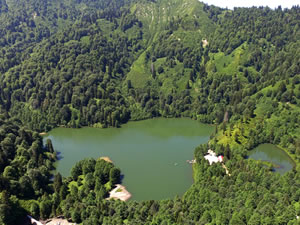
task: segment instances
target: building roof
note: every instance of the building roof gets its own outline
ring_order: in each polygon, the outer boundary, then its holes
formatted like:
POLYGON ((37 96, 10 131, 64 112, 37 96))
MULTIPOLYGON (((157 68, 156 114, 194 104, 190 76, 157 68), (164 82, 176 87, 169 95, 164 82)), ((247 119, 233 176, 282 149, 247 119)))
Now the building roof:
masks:
POLYGON ((207 160, 208 160, 210 165, 212 165, 212 163, 222 162, 223 161, 223 157, 222 155, 218 156, 217 156, 215 152, 210 149, 208 150, 208 154, 203 157, 207 160))

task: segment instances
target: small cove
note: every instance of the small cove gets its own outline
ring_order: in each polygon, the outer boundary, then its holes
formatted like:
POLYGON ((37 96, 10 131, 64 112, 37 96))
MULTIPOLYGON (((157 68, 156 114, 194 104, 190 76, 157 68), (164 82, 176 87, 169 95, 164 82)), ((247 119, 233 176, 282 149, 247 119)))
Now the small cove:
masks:
POLYGON ((132 194, 132 200, 138 200, 163 199, 172 198, 177 195, 181 195, 193 184, 192 173, 192 166, 185 161, 192 159, 195 147, 208 141, 210 135, 214 129, 213 126, 200 123, 187 118, 171 119, 158 118, 148 120, 133 122, 123 125, 122 128, 109 128, 105 129, 84 127, 80 129, 62 128, 53 129, 45 138, 50 138, 56 151, 60 152, 61 159, 57 164, 57 170, 64 176, 69 176, 71 168, 74 164, 82 159, 90 157, 97 158, 103 156, 107 156, 111 158, 116 166, 120 168, 124 177, 122 185, 126 186, 127 190, 132 194))
POLYGON ((281 174, 283 174, 288 171, 292 169, 295 164, 293 160, 290 158, 288 154, 284 152, 285 151, 272 144, 262 144, 250 151, 249 158, 251 158, 257 160, 267 161, 272 163, 276 165, 273 170, 281 174))

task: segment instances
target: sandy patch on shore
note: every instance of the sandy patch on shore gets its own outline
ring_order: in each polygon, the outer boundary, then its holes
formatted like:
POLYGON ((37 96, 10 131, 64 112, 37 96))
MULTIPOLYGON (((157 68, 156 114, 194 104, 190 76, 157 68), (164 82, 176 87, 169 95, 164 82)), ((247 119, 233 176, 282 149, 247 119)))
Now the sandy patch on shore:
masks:
POLYGON ((45 225, 76 225, 76 223, 71 223, 66 220, 67 219, 61 219, 56 218, 52 219, 49 223, 48 221, 45 225))
POLYGON ((28 222, 25 223, 27 224, 44 225, 76 225, 76 223, 71 223, 67 221, 69 220, 64 219, 61 217, 49 219, 45 221, 40 221, 36 220, 32 217, 28 215, 27 216, 28 222))
POLYGON ((105 156, 106 157, 100 157, 100 159, 102 159, 108 162, 113 163, 113 162, 110 158, 105 156))
POLYGON ((126 201, 131 198, 132 195, 127 191, 125 187, 119 184, 118 183, 114 189, 110 191, 110 195, 108 199, 107 197, 108 201, 110 199, 118 199, 122 201, 126 201))

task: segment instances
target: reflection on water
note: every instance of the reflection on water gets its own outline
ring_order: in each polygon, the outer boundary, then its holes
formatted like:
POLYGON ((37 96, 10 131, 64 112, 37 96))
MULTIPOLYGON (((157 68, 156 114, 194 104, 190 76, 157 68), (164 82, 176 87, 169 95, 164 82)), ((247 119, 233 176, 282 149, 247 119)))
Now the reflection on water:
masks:
POLYGON ((292 169, 294 165, 294 163, 292 159, 283 150, 272 144, 261 144, 256 148, 250 151, 249 157, 258 160, 267 161, 275 164, 274 169, 275 171, 281 173, 279 174, 283 174, 288 171, 292 169))
POLYGON ((57 165, 57 170, 65 176, 70 175, 70 170, 75 163, 83 158, 92 157, 97 158, 101 156, 109 156, 121 170, 124 175, 123 183, 132 194, 134 200, 160 199, 173 198, 174 196, 183 194, 192 184, 192 166, 185 161, 193 158, 193 154, 195 147, 202 143, 206 143, 214 128, 209 125, 205 125, 187 118, 181 119, 165 119, 161 118, 135 122, 131 122, 122 126, 122 128, 110 128, 106 129, 88 128, 75 129, 59 128, 52 130, 46 138, 52 139, 53 146, 57 151, 61 152, 61 159, 57 165))

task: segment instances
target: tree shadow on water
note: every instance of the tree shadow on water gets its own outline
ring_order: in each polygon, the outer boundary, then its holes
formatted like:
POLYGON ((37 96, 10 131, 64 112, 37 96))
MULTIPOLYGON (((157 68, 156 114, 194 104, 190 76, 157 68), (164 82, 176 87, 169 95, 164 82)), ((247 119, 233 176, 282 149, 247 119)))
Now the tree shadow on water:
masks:
POLYGON ((125 176, 126 175, 122 174, 120 176, 120 184, 124 183, 123 182, 123 180, 125 176))
POLYGON ((56 154, 57 160, 62 160, 64 158, 61 152, 57 151, 56 154))

